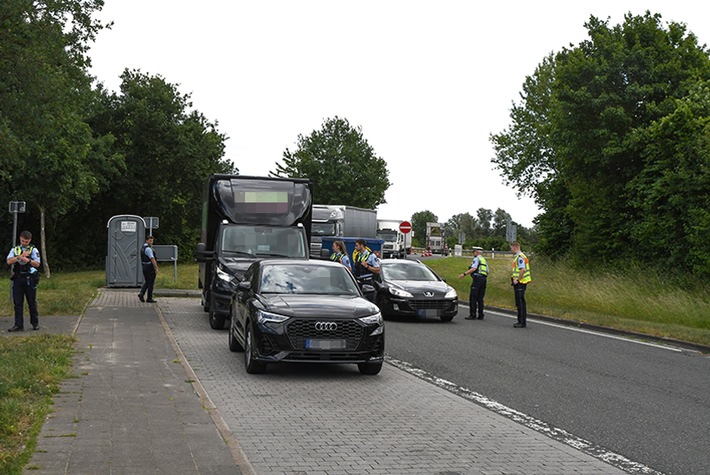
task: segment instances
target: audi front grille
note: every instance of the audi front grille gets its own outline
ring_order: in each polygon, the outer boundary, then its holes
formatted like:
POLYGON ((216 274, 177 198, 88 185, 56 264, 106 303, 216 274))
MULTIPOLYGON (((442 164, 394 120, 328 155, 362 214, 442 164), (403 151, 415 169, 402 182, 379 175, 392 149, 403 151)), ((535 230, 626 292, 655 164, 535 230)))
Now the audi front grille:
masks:
MULTIPOLYGON (((353 350, 357 349, 364 336, 364 327, 355 321, 349 320, 326 321, 306 320, 297 320, 287 324, 287 335, 294 349, 299 350, 306 349, 306 340, 345 340, 345 349, 349 350, 353 350), (337 324, 335 329, 330 329, 316 330, 316 324, 321 323, 337 324)), ((327 327, 330 325, 319 325, 323 327, 327 327)))

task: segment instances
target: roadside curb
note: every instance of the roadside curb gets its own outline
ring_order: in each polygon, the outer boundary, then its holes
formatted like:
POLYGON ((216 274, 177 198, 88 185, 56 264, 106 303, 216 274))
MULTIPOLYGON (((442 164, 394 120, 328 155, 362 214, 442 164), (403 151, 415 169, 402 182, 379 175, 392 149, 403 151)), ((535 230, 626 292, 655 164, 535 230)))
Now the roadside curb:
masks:
MULTIPOLYGON (((617 335, 632 337, 639 339, 663 344, 667 344, 680 347, 684 349, 695 351, 705 354, 710 354, 710 346, 703 345, 671 338, 656 336, 643 333, 619 329, 556 317, 532 313, 528 313, 528 319, 540 320, 567 326, 602 332, 617 335)), ((516 312, 506 308, 485 305, 485 308, 514 317, 516 316, 516 312)), ((464 304, 468 307, 468 302, 464 304)))
MULTIPOLYGON (((238 440, 228 426, 206 391, 181 349, 160 308, 156 306, 155 309, 159 317, 164 330, 173 349, 180 359, 180 362, 196 393, 202 402, 204 408, 209 415, 222 438, 229 449, 235 462, 240 469, 243 475, 256 475, 256 472, 247 457, 238 440)), ((170 295, 174 297, 179 295, 170 295)))

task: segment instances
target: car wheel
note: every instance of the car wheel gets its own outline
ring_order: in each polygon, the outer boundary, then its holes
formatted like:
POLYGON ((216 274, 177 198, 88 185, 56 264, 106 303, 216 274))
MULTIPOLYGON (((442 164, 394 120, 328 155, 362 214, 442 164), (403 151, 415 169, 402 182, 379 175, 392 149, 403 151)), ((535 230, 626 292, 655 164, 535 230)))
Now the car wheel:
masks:
POLYGON ((378 363, 358 363, 358 368, 361 373, 367 375, 377 375, 381 370, 383 365, 382 361, 378 363))
POLYGON ((245 331, 245 368, 248 374, 257 374, 264 373, 266 369, 266 364, 254 361, 253 356, 253 333, 250 324, 247 324, 245 331))
POLYGON ((224 315, 220 315, 215 312, 214 307, 214 303, 211 303, 209 307, 209 320, 211 329, 219 330, 223 329, 225 324, 226 319, 224 315))
POLYGON ((233 330, 230 326, 229 333, 229 349, 233 352, 240 352, 244 351, 244 347, 237 341, 233 334, 233 330))
POLYGON ((446 316, 442 315, 440 318, 442 322, 451 322, 454 317, 454 315, 450 315, 446 316))
POLYGON ((210 307, 209 298, 209 294, 206 290, 202 295, 202 303, 203 309, 205 312, 209 312, 210 307))
POLYGON ((387 300, 383 295, 379 295, 377 298, 376 304, 380 310, 380 312, 382 315, 383 319, 387 318, 388 314, 386 308, 387 304, 387 300))

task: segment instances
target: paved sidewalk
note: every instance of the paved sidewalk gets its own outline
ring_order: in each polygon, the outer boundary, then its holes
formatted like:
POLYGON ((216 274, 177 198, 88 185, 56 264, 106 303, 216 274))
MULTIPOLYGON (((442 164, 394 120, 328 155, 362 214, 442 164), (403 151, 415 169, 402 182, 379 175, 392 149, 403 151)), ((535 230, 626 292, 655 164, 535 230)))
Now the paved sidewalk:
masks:
MULTIPOLYGON (((76 333, 78 350, 74 370, 77 377, 66 380, 54 400, 55 405, 39 436, 36 451, 24 472, 30 474, 207 474, 242 474, 234 451, 222 436, 207 408, 210 404, 198 395, 185 369, 179 352, 172 344, 154 304, 139 303, 134 291, 103 290, 78 321, 76 333)), ((42 328, 54 331, 59 322, 48 316, 40 321, 42 328)))
POLYGON ((25 474, 226 474, 249 475, 360 474, 599 473, 608 474, 624 472, 387 364, 378 377, 362 377, 359 373, 328 366, 292 372, 286 367, 275 367, 268 374, 253 378, 245 374, 235 355, 228 351, 224 332, 209 330, 198 299, 168 298, 158 294, 159 304, 139 303, 134 290, 104 289, 81 317, 49 317, 39 320, 43 331, 76 333, 78 350, 74 370, 77 377, 65 381, 40 435, 33 458, 25 468, 25 474))

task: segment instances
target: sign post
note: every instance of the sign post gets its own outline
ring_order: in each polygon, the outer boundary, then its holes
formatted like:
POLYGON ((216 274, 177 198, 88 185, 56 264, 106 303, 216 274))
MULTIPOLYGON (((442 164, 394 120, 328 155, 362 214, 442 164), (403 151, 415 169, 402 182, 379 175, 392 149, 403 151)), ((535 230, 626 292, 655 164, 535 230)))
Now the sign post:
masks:
POLYGON ((409 234, 412 228, 411 223, 408 221, 404 221, 400 223, 399 229, 405 236, 404 242, 405 248, 405 253, 404 258, 407 259, 407 234, 409 234))
MULTIPOLYGON (((13 220, 13 232, 11 241, 12 243, 12 248, 16 247, 17 241, 17 213, 24 213, 26 208, 26 202, 22 201, 11 201, 9 204, 9 212, 14 215, 13 220)), ((10 289, 10 300, 11 308, 13 305, 13 288, 14 282, 11 282, 10 289)), ((12 276, 12 267, 10 272, 12 276)))
POLYGON ((157 217, 145 217, 144 220, 146 224, 146 225, 149 229, 149 232, 148 236, 151 236, 154 228, 156 229, 159 228, 159 218, 157 217))

